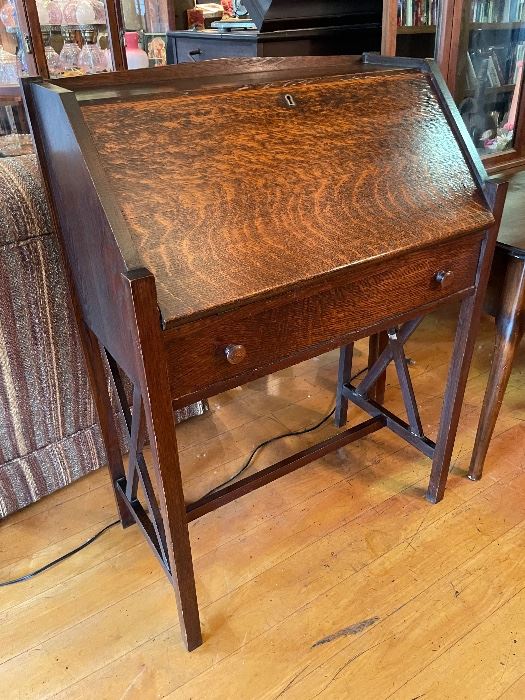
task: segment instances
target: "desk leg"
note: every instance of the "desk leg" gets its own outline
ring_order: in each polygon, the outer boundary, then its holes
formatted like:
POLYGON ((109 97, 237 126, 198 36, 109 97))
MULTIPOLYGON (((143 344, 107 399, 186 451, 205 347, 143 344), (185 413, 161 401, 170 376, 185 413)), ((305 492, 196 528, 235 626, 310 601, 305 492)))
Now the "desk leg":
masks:
POLYGON ((121 523, 124 528, 128 527, 135 522, 123 500, 121 493, 116 487, 117 481, 125 476, 120 444, 115 424, 115 419, 108 390, 108 381, 104 369, 100 345, 96 337, 79 316, 78 325, 92 391, 98 415, 100 428, 105 449, 119 516, 121 523))
POLYGON ((444 399, 435 451, 432 466, 430 481, 426 498, 433 503, 437 503, 443 498, 462 405, 463 398, 473 351, 480 311, 480 301, 477 294, 465 299, 461 305, 451 362, 444 399))
MULTIPOLYGON (((370 369, 379 357, 388 344, 388 331, 382 331, 369 337, 369 350, 368 369, 370 369)), ((371 398, 381 405, 384 403, 386 383, 386 369, 385 372, 379 377, 372 390, 371 398)))
POLYGON ((468 476, 473 480, 477 480, 481 478, 485 459, 509 379, 515 354, 524 331, 524 326, 522 317, 525 300, 525 260, 508 257, 507 268, 500 306, 496 318, 496 338, 493 358, 476 437, 474 449, 468 476))
POLYGON ((131 298, 136 325, 135 329, 139 351, 138 366, 140 386, 154 470, 158 486, 158 499, 163 521, 170 570, 169 575, 175 589, 182 637, 187 649, 191 651, 202 644, 202 640, 186 509, 184 498, 178 453, 175 422, 171 403, 169 379, 163 341, 160 327, 154 277, 142 270, 126 275, 130 284, 131 298))
POLYGON ((348 400, 343 393, 343 387, 351 381, 354 343, 351 343, 345 346, 340 349, 337 390, 336 399, 336 408, 334 422, 337 429, 342 427, 347 423, 348 404, 348 400))

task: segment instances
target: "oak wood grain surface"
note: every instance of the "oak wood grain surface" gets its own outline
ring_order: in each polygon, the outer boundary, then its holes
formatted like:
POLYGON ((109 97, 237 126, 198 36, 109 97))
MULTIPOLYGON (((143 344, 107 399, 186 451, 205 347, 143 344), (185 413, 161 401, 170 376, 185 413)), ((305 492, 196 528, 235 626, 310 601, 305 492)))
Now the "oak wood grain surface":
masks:
POLYGON ((492 222, 426 77, 411 70, 330 78, 217 92, 80 105, 143 263, 155 276, 163 322, 181 321, 333 273, 341 268, 380 256, 384 257, 489 226, 492 222), (287 106, 285 95, 290 93, 296 106, 287 106))
MULTIPOLYGON (((395 437, 380 431, 190 525, 206 640, 204 646, 189 656, 182 648, 171 586, 138 530, 114 528, 89 547, 33 580, 1 590, 0 685, 4 700, 156 699, 172 695, 185 700, 200 698, 355 698, 409 700, 423 694, 424 700, 524 698, 525 643, 521 622, 525 613, 525 477, 525 400, 525 352, 518 356, 482 482, 465 480, 493 345, 493 322, 486 317, 477 342, 446 499, 432 507, 420 497, 427 482, 427 461, 395 437), (353 634, 333 636, 373 617, 379 620, 353 634), (333 640, 311 648, 316 642, 331 636, 333 640)), ((333 352, 213 399, 210 413, 180 426, 178 437, 189 496, 195 497, 232 473, 261 439, 316 423, 330 409, 337 375, 337 353, 333 352)), ((72 549, 117 516, 107 472, 101 469, 0 522, 0 580, 21 575, 72 549)), ((426 319, 408 346, 424 421, 435 428, 456 314, 442 311, 426 319)), ((255 469, 319 439, 315 433, 274 444, 256 458, 255 469)), ((389 371, 386 398, 391 409, 400 404, 400 394, 389 371)), ((356 343, 355 372, 366 364, 367 341, 356 343)), ((327 425, 323 437, 335 430, 327 425)))
POLYGON ((235 377, 254 368, 261 368, 311 347, 311 354, 319 354, 319 347, 340 345, 351 328, 355 335, 366 335, 369 328, 389 317, 393 318, 414 309, 437 303, 449 296, 473 289, 480 251, 470 235, 451 244, 447 242, 403 255, 394 267, 388 260, 370 270, 366 264, 352 272, 341 273, 331 285, 319 284, 315 290, 268 300, 264 304, 254 303, 229 312, 227 325, 220 314, 177 326, 165 334, 172 398, 188 396, 194 393, 200 395, 204 390, 208 396, 217 393, 215 383, 235 377), (246 357, 236 365, 228 364, 223 348, 232 343, 239 343, 246 349, 246 357), (444 269, 450 272, 450 282, 443 287, 436 280, 436 272, 444 269), (383 302, 380 306, 370 289, 381 295, 383 302))

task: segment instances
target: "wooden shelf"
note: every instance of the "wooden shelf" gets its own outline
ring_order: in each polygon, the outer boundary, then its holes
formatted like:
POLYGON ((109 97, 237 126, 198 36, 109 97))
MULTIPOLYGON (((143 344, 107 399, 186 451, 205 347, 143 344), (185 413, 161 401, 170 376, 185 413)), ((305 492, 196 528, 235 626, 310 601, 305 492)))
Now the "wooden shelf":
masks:
POLYGON ((0 83, 0 100, 21 100, 21 91, 19 85, 10 84, 8 85, 0 83))
POLYGON ((425 34, 436 34, 436 25, 419 25, 417 26, 397 26, 397 33, 400 35, 425 34))
POLYGON ((470 23, 470 31, 479 30, 507 30, 518 29, 522 28, 525 29, 525 20, 514 22, 483 23, 470 23))
MULTIPOLYGON (((508 84, 500 86, 496 87, 488 87, 484 89, 484 95, 488 97, 492 97, 498 94, 503 93, 513 93, 515 88, 515 84, 508 84)), ((463 97, 473 97, 476 91, 473 90, 466 90, 463 97)))

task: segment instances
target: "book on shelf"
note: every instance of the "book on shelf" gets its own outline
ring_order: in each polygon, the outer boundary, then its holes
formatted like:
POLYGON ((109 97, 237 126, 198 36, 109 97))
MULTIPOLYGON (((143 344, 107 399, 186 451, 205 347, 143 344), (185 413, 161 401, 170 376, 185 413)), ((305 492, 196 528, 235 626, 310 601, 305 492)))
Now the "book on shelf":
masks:
POLYGON ((472 59, 471 54, 467 51, 466 72, 466 88, 471 91, 475 90, 478 86, 478 78, 472 59))
POLYGON ((515 84, 519 75, 520 65, 525 59, 525 41, 517 41, 508 46, 494 46, 482 51, 478 50, 467 52, 465 70, 465 81, 467 90, 474 91, 479 87, 491 87, 495 88, 515 84))
POLYGON ((398 26, 408 27, 427 26, 435 26, 437 23, 439 8, 439 0, 397 0, 397 22, 398 26))
POLYGON ((488 55, 486 61, 487 59, 487 79, 489 87, 500 87, 502 84, 495 66, 494 59, 492 55, 488 55))
POLYGON ((525 0, 473 0, 471 4, 471 21, 474 23, 505 23, 525 21, 525 0))
POLYGON ((520 63, 525 60, 525 41, 523 41, 518 43, 512 66, 512 79, 508 82, 516 83, 518 79, 520 72, 520 63))

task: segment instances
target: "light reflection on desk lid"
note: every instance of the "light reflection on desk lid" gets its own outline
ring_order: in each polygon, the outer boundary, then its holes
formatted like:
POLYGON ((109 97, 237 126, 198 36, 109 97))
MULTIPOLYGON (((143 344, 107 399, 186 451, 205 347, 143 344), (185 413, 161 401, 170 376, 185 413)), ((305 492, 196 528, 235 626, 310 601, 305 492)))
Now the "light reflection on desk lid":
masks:
POLYGON ((300 280, 313 279, 341 267, 486 227, 493 222, 425 75, 412 71, 330 78, 204 94, 180 95, 83 105, 82 110, 144 265, 154 273, 164 319, 192 314, 240 299, 253 297, 300 280))

